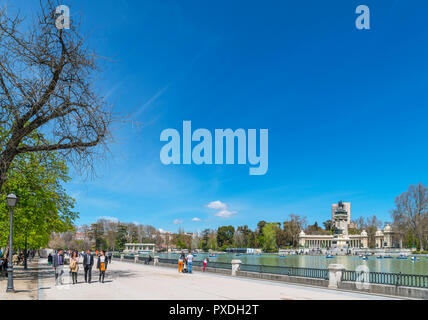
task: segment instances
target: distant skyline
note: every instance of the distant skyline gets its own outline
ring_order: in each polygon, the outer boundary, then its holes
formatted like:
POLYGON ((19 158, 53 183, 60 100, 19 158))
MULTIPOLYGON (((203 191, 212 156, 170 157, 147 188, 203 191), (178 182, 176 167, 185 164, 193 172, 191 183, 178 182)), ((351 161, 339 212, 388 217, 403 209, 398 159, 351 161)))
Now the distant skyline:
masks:
MULTIPOLYGON (((133 116, 132 123, 117 124, 113 131, 116 141, 111 147, 111 156, 96 163, 97 178, 86 180, 72 171, 72 180, 65 188, 76 200, 76 210, 81 213, 77 225, 94 223, 100 216, 144 224, 175 232, 181 227, 189 232, 226 225, 247 225, 254 230, 259 220, 284 222, 290 213, 306 216, 310 224, 331 219, 331 205, 341 200, 352 203, 352 218, 376 216, 384 222, 391 221, 390 210, 394 208, 394 198, 418 182, 428 184, 428 136, 426 121, 428 117, 428 27, 426 20, 428 2, 424 1, 297 1, 185 1, 65 0, 61 2, 70 7, 72 18, 82 16, 82 31, 88 35, 87 44, 101 56, 111 58, 101 60, 104 71, 95 84, 114 106, 114 112, 133 116), (246 165, 187 165, 165 166, 160 162, 161 132, 168 128, 181 128, 184 121, 192 121, 192 126, 213 131, 218 128, 269 129, 269 169, 264 176, 251 176, 246 165), (370 6, 371 30, 357 30, 355 9, 360 3, 370 6)), ((28 17, 38 8, 38 1, 16 0, 7 2, 28 17)))

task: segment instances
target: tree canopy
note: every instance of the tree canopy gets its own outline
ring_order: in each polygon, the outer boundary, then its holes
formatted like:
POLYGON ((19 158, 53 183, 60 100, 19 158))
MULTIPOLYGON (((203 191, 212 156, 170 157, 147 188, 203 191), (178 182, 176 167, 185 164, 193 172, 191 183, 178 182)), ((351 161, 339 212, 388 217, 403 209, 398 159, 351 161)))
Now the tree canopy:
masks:
MULTIPOLYGON (((0 230, 9 230, 9 213, 5 200, 6 194, 13 193, 18 196, 18 204, 14 211, 14 246, 22 248, 27 244, 30 248, 39 248, 47 245, 52 232, 64 232, 73 229, 73 223, 78 216, 73 210, 75 200, 66 194, 63 183, 69 181, 68 168, 61 156, 56 153, 28 153, 17 156, 12 163, 6 179, 1 189, 0 212, 0 230)), ((9 232, 1 232, 0 237, 0 246, 5 246, 8 241, 9 232)))

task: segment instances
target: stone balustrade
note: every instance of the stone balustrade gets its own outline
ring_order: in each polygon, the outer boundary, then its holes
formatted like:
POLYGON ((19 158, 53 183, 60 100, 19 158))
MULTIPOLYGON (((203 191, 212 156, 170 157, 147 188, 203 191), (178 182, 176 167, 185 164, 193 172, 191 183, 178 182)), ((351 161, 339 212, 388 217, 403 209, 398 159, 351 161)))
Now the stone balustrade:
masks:
POLYGON ((333 289, 337 289, 339 286, 342 278, 342 274, 345 269, 345 267, 343 265, 339 264, 331 264, 328 266, 329 274, 329 281, 328 288, 333 289))
POLYGON ((240 260, 233 260, 231 261, 232 267, 231 275, 233 276, 236 276, 238 271, 240 271, 240 267, 242 263, 242 261, 240 260))

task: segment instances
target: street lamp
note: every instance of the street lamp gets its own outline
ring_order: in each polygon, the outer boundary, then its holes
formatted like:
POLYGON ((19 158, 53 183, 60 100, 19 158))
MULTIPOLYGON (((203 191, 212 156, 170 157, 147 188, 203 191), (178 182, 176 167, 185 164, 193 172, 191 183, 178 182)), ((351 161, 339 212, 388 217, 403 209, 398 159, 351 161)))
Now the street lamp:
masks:
POLYGON ((9 206, 10 220, 10 224, 9 245, 9 254, 8 275, 8 279, 7 292, 14 292, 13 279, 13 269, 12 256, 13 258, 12 250, 13 228, 13 207, 15 207, 17 203, 18 198, 13 194, 11 194, 6 197, 7 203, 8 208, 9 206))

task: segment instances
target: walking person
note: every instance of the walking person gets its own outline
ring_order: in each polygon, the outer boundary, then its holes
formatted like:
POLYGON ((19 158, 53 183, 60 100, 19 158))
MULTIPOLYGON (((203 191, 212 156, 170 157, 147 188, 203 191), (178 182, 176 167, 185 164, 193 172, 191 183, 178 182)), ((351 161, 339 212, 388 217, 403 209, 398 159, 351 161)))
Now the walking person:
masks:
POLYGON ((90 283, 91 283, 91 277, 92 269, 94 262, 94 258, 91 254, 90 250, 87 250, 86 254, 84 254, 83 259, 83 264, 85 276, 85 282, 90 283))
POLYGON ((49 267, 52 263, 53 259, 52 253, 49 253, 47 260, 48 262, 49 267))
POLYGON ((19 265, 19 256, 16 252, 14 255, 13 253, 12 260, 12 264, 15 265, 19 265))
POLYGON ((77 253, 78 252, 74 251, 70 259, 70 265, 69 267, 72 274, 72 278, 73 284, 77 284, 77 276, 79 268, 78 261, 79 263, 79 258, 77 253))
POLYGON ((107 268, 108 260, 106 256, 105 255, 104 251, 101 250, 98 258, 97 267, 99 270, 99 282, 100 282, 104 283, 105 273, 105 272, 107 268))
POLYGON ((108 253, 108 263, 111 264, 112 257, 112 253, 110 250, 108 253))
POLYGON ((209 260, 208 257, 206 257, 203 262, 203 272, 205 272, 206 266, 209 260))
POLYGON ((57 253, 53 255, 52 265, 54 270, 55 270, 55 274, 56 286, 61 285, 63 284, 62 277, 63 273, 64 259, 63 249, 59 249, 57 253))
POLYGON ((9 261, 7 257, 4 257, 2 258, 3 262, 3 269, 5 273, 5 276, 7 279, 8 275, 8 265, 9 261))
POLYGON ((183 260, 183 271, 181 272, 186 273, 188 272, 188 270, 187 259, 184 257, 183 260))
POLYGON ((187 265, 188 273, 190 273, 191 275, 192 271, 193 256, 191 252, 189 252, 186 258, 187 262, 187 265))
POLYGON ((181 272, 183 272, 184 255, 184 253, 181 253, 180 257, 179 255, 178 264, 178 270, 179 274, 181 272))
POLYGON ((4 274, 3 273, 3 269, 5 271, 6 269, 4 265, 5 261, 6 260, 2 257, 0 257, 0 275, 4 274))

